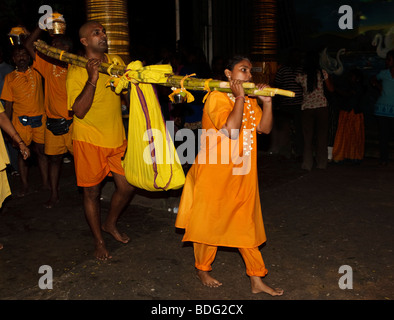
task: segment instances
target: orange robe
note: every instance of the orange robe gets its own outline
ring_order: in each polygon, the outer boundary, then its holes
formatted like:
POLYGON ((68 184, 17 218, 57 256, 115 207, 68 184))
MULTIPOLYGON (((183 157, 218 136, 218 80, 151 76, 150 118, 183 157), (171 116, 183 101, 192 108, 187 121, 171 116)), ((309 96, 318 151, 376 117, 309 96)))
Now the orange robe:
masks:
POLYGON ((260 202, 257 171, 257 140, 256 128, 261 119, 262 111, 255 99, 246 99, 244 106, 244 113, 242 127, 238 139, 232 140, 219 131, 226 122, 228 117, 234 106, 234 98, 229 94, 214 91, 209 96, 204 107, 202 121, 201 149, 187 175, 180 203, 175 226, 186 230, 182 241, 190 241, 209 245, 242 248, 252 248, 257 247, 266 241, 260 202), (217 163, 212 163, 216 157, 217 163))

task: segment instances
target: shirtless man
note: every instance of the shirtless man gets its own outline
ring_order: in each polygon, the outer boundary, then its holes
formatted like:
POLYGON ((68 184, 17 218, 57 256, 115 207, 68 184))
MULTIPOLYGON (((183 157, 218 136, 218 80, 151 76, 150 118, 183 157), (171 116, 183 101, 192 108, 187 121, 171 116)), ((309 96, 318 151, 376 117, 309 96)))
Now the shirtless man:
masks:
MULTIPOLYGON (((116 225, 118 219, 122 211, 130 201, 135 188, 127 182, 121 162, 127 146, 121 111, 121 97, 105 85, 111 76, 99 72, 98 68, 101 62, 111 63, 114 56, 106 53, 108 48, 107 37, 104 27, 99 22, 91 21, 82 26, 79 33, 81 42, 85 49, 85 55, 88 60, 85 68, 71 66, 68 71, 67 80, 68 108, 74 112, 73 144, 75 168, 78 186, 83 187, 83 199, 86 218, 91 229, 95 240, 95 255, 97 259, 104 260, 112 258, 105 245, 101 231, 109 232, 116 240, 126 244, 129 240, 128 236, 119 232, 116 225), (116 187, 111 200, 110 209, 106 220, 101 226, 100 211, 100 183, 109 175, 113 176, 116 187)), ((117 55, 117 61, 122 61, 117 55)))

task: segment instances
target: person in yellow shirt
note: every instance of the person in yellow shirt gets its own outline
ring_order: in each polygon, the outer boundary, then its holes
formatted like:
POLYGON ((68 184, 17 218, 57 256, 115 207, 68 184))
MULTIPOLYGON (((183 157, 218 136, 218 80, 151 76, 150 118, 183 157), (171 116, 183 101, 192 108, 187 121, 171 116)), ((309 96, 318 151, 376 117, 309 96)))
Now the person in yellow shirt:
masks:
MULTIPOLYGON (((44 106, 44 101, 41 75, 36 71, 30 67, 30 57, 26 49, 20 45, 13 48, 13 60, 16 66, 16 70, 6 75, 3 88, 1 95, 1 99, 5 100, 5 108, 7 116, 11 119, 13 125, 28 147, 32 143, 32 149, 37 155, 40 172, 44 189, 49 189, 48 174, 48 161, 44 151, 44 137, 46 116, 44 106)), ((28 173, 29 165, 19 153, 18 162, 21 180, 21 189, 18 195, 23 196, 29 192, 28 173)))
POLYGON ((86 67, 70 66, 68 71, 66 84, 68 97, 68 108, 74 112, 73 145, 76 176, 78 186, 83 187, 83 199, 85 214, 95 240, 95 255, 97 259, 104 260, 112 258, 104 242, 102 231, 108 232, 118 241, 125 243, 129 242, 129 237, 118 230, 116 224, 121 213, 131 199, 135 188, 127 182, 121 162, 125 152, 127 144, 121 111, 121 98, 106 85, 111 76, 99 72, 98 68, 101 62, 113 63, 113 59, 122 60, 118 57, 106 54, 108 48, 106 31, 102 25, 95 21, 89 21, 82 26, 79 31, 80 40, 85 50, 85 55, 88 59, 86 67), (116 187, 111 200, 110 209, 106 220, 101 226, 100 211, 100 183, 109 175, 113 176, 116 187))
MULTIPOLYGON (((11 137, 12 141, 20 150, 21 155, 25 161, 30 155, 30 151, 15 129, 11 122, 5 113, 4 107, 0 101, 0 128, 7 134, 11 137)), ((2 206, 4 201, 11 193, 6 171, 6 166, 10 163, 1 130, 0 131, 0 209, 2 206)), ((3 249, 3 244, 0 242, 0 249, 3 249)))
MULTIPOLYGON (((51 192, 49 200, 44 204, 48 208, 53 208, 59 200, 59 179, 64 156, 68 151, 73 155, 72 140, 72 116, 67 107, 67 101, 66 80, 68 67, 67 63, 46 57, 35 51, 34 47, 34 43, 41 34, 41 30, 38 26, 25 41, 24 45, 33 59, 33 68, 37 70, 45 79, 45 85, 44 89, 45 97, 44 103, 47 120, 45 132, 45 153, 48 157, 49 173, 49 180, 51 192)), ((56 35, 51 42, 53 47, 69 52, 72 47, 72 43, 70 39, 64 35, 56 35)))

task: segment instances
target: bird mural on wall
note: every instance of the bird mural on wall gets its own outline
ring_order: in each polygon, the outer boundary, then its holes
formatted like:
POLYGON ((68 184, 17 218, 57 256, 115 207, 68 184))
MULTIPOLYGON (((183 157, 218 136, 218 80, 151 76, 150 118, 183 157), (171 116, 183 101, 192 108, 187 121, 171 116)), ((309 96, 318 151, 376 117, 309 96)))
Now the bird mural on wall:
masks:
POLYGON ((327 53, 328 48, 324 48, 320 53, 320 64, 321 68, 325 70, 328 74, 340 75, 344 72, 344 67, 340 57, 344 54, 346 50, 343 48, 338 50, 335 58, 331 57, 328 52, 327 53))
POLYGON ((385 35, 383 40, 383 36, 381 33, 377 33, 374 38, 372 42, 372 45, 376 47, 376 52, 378 56, 385 59, 388 51, 394 49, 394 27, 391 27, 387 33, 385 35))

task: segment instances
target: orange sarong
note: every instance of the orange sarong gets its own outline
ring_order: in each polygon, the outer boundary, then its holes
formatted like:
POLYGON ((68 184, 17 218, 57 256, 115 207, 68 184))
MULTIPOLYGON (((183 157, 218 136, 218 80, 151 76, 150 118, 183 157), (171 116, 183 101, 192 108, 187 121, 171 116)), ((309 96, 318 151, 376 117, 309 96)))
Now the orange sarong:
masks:
POLYGON ((363 113, 356 114, 352 109, 350 112, 341 110, 339 114, 338 125, 333 148, 333 161, 354 160, 361 160, 364 158, 365 138, 364 121, 364 117, 363 113))

